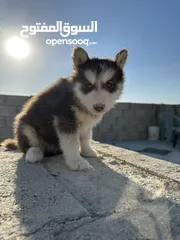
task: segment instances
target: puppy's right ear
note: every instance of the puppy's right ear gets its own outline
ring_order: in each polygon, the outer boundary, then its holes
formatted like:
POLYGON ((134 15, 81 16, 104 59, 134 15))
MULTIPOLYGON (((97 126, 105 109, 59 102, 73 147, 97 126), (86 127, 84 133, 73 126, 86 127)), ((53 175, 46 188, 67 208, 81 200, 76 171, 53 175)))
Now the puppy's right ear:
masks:
POLYGON ((78 68, 81 64, 85 63, 89 58, 88 54, 87 53, 83 48, 79 47, 75 47, 74 49, 73 47, 72 60, 74 69, 78 68))

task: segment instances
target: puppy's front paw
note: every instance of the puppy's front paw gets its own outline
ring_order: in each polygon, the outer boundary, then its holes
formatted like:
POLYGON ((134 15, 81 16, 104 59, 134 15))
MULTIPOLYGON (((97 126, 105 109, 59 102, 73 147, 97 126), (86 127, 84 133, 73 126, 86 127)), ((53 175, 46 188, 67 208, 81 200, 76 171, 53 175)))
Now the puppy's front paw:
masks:
POLYGON ((87 149, 82 149, 81 151, 81 155, 85 157, 97 157, 98 155, 96 151, 91 148, 85 148, 87 149))
POLYGON ((78 159, 67 160, 66 163, 71 170, 80 171, 91 169, 93 169, 93 168, 89 163, 89 162, 80 156, 78 159))

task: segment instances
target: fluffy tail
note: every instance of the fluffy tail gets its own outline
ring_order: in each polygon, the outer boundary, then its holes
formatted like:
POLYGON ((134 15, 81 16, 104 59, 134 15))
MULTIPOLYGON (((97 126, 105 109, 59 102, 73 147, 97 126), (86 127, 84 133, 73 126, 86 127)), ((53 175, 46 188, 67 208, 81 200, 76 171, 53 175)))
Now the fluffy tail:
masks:
POLYGON ((17 143, 15 139, 9 139, 11 138, 7 139, 0 143, 0 145, 3 149, 7 151, 8 150, 17 150, 18 148, 17 143))

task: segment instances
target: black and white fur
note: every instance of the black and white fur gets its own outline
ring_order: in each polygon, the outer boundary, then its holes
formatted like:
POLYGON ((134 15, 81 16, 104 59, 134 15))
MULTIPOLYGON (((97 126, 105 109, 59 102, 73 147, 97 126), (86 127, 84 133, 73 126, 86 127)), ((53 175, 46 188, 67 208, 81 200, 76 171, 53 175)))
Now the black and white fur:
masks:
POLYGON ((1 144, 5 149, 16 147, 20 149, 25 155, 26 162, 33 162, 41 161, 43 157, 63 153, 66 164, 73 170, 84 170, 93 168, 84 157, 97 157, 96 151, 92 149, 91 145, 92 133, 92 129, 101 119, 104 113, 111 109, 115 102, 122 93, 124 82, 124 74, 123 70, 127 60, 128 52, 126 49, 121 50, 115 57, 114 60, 108 59, 90 58, 85 50, 79 47, 73 49, 72 59, 74 71, 68 78, 62 78, 58 80, 53 84, 38 94, 29 99, 25 104, 21 112, 15 117, 14 126, 14 131, 15 139, 7 139, 1 144))

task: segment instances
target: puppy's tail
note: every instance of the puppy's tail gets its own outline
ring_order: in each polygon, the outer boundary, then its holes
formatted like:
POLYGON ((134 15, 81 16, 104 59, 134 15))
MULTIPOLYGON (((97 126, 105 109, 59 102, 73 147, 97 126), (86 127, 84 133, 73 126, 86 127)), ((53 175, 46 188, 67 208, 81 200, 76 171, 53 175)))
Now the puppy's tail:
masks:
POLYGON ((18 149, 17 142, 15 139, 11 139, 9 138, 0 143, 0 145, 3 149, 7 151, 10 150, 17 150, 18 149))

